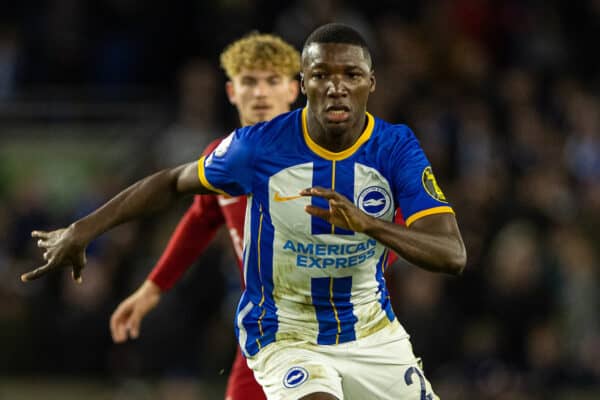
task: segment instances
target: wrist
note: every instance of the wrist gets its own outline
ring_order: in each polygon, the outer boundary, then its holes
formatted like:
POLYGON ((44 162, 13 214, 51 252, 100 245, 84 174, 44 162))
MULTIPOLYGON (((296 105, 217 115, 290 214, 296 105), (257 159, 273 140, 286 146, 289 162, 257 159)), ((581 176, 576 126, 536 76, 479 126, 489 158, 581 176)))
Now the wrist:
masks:
POLYGON ((148 279, 146 280, 145 280, 140 289, 142 291, 146 294, 154 296, 160 296, 162 293, 162 289, 156 283, 149 279, 148 279))
POLYGON ((374 237, 379 226, 381 224, 381 220, 378 219, 371 216, 365 215, 365 217, 360 227, 360 232, 372 237, 374 237))
POLYGON ((79 220, 66 227, 72 242, 78 247, 85 248, 94 238, 87 228, 83 220, 79 220))

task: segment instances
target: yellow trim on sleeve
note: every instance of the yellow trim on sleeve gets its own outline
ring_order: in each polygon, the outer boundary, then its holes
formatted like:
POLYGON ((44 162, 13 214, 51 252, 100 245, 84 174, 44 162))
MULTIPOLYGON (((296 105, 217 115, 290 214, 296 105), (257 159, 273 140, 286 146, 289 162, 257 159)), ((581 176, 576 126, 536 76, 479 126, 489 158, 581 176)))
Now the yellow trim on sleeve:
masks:
POLYGON ((407 227, 408 227, 415 221, 426 216, 436 214, 444 213, 448 213, 455 214, 452 208, 448 206, 440 206, 432 208, 423 210, 414 214, 407 218, 405 222, 407 227))
POLYGON ((227 193, 226 192, 219 189, 210 184, 205 175, 204 164, 204 163, 206 156, 202 156, 198 161, 198 176, 201 183, 204 187, 214 192, 231 197, 233 197, 227 193))
POLYGON ((342 160, 350 156, 363 144, 369 139, 373 131, 375 121, 373 116, 367 112, 366 114, 368 122, 366 127, 354 144, 348 148, 340 152, 332 152, 322 147, 312 140, 308 132, 307 123, 307 107, 305 107, 302 112, 302 127, 304 140, 309 148, 318 155, 328 160, 337 161, 342 160))

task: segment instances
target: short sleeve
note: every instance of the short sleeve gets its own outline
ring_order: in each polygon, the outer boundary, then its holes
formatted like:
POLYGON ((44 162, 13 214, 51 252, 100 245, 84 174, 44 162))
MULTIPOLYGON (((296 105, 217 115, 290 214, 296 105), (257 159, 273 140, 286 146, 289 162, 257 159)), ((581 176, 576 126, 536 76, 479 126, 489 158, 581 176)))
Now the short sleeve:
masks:
POLYGON ((254 127, 249 127, 236 130, 226 137, 221 142, 209 155, 201 157, 198 163, 198 176, 202 184, 215 192, 231 196, 238 196, 250 193, 252 190, 251 186, 253 174, 253 170, 252 166, 255 153, 256 146, 253 142, 253 131, 254 127))
POLYGON ((391 157, 392 166, 391 171, 396 201, 408 226, 418 219, 428 215, 443 213, 454 213, 441 189, 438 185, 429 162, 426 156, 414 134, 407 126, 402 125, 395 127, 401 131, 393 153, 395 157, 391 157))

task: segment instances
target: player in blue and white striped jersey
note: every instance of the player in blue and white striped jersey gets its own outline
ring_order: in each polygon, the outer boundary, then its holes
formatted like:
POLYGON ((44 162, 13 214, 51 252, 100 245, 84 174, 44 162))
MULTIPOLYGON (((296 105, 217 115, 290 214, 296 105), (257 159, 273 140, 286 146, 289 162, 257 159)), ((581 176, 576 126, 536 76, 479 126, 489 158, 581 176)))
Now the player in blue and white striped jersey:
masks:
POLYGON ((313 140, 307 126, 309 107, 285 114, 267 123, 237 130, 212 154, 199 162, 200 178, 205 185, 232 196, 249 194, 246 222, 244 273, 247 289, 240 303, 237 319, 240 343, 246 354, 252 356, 279 337, 292 337, 317 344, 339 344, 367 336, 381 329, 394 320, 383 276, 388 251, 382 243, 344 221, 334 224, 304 211, 307 206, 328 208, 327 200, 318 196, 300 195, 302 189, 316 186, 325 187, 349 199, 366 215, 392 223, 395 207, 401 208, 409 226, 424 216, 439 214, 451 214, 452 210, 443 197, 430 190, 432 177, 429 163, 410 129, 404 125, 392 125, 365 113, 366 125, 352 146, 340 152, 331 152, 313 140))
POLYGON ((383 275, 389 248, 416 265, 432 271, 460 274, 466 262, 465 248, 452 209, 435 180, 431 167, 411 130, 406 125, 393 125, 367 114, 368 95, 376 89, 370 53, 362 37, 350 27, 331 23, 314 31, 306 41, 302 56, 302 89, 308 98, 306 108, 282 115, 269 122, 233 131, 210 155, 201 161, 158 173, 129 187, 95 212, 61 231, 34 233, 46 251, 47 264, 23 276, 24 280, 34 279, 57 267, 73 265, 74 276, 78 278, 84 261, 83 250, 90 240, 109 228, 148 211, 164 207, 184 193, 248 194, 244 248, 244 276, 246 288, 236 314, 236 330, 241 348, 269 399, 331 400, 336 399, 397 399, 432 400, 437 398, 412 351, 408 335, 396 319, 390 305, 383 275), (399 207, 407 226, 392 224, 393 212, 399 207))

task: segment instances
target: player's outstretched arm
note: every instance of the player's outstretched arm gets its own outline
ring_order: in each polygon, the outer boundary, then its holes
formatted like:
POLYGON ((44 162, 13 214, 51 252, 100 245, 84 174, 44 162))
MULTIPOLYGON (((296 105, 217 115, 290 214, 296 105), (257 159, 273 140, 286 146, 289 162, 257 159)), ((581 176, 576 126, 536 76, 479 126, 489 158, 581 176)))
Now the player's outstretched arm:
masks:
POLYGON ((110 318, 110 329, 112 338, 115 343, 124 343, 128 338, 135 339, 139 336, 142 321, 146 314, 156 307, 160 300, 161 294, 161 290, 153 281, 146 280, 134 293, 120 303, 110 318))
POLYGON ((367 234, 393 250, 411 263, 428 270, 453 274, 460 274, 466 265, 466 250, 454 215, 449 213, 430 215, 417 220, 408 228, 372 217, 363 212, 359 209, 343 195, 329 189, 315 187, 303 190, 301 194, 305 196, 316 196, 329 200, 329 209, 324 209, 310 205, 305 208, 307 213, 321 218, 336 226, 367 234))
POLYGON ((39 231, 32 231, 32 237, 39 239, 36 245, 45 250, 43 256, 46 264, 22 275, 21 279, 25 282, 38 278, 53 270, 72 266, 72 276, 77 282, 81 282, 81 271, 85 265, 85 248, 94 239, 104 232, 122 223, 165 208, 184 195, 194 193, 213 193, 202 185, 198 178, 197 171, 197 163, 193 162, 171 169, 164 170, 147 177, 135 183, 121 192, 95 211, 65 228, 49 232, 39 231))

